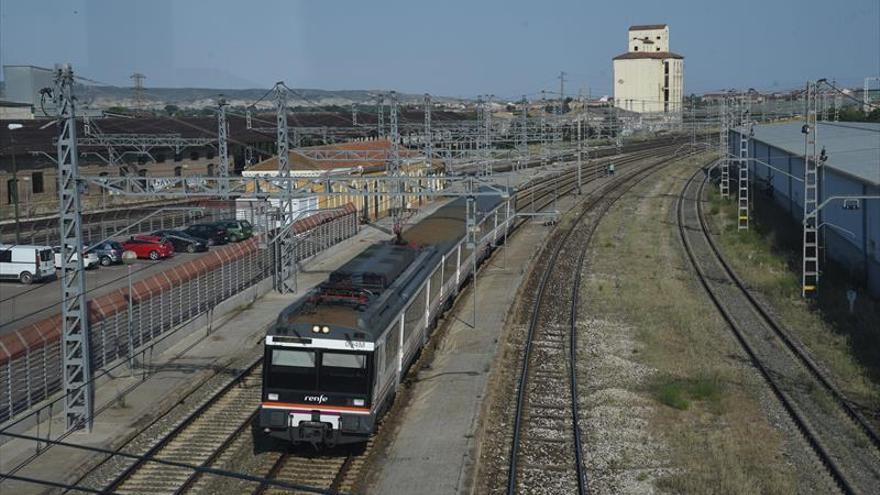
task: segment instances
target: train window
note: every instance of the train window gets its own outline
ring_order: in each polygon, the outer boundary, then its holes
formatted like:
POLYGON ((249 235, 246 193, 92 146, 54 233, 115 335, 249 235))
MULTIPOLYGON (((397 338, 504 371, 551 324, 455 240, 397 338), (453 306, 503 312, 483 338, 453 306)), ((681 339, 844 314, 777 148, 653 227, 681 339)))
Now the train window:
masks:
POLYGON ((315 367, 315 352, 292 350, 286 350, 274 349, 272 352, 272 365, 277 366, 302 367, 315 367))
POLYGON ((319 384, 321 392, 338 393, 346 393, 364 395, 369 395, 369 376, 367 370, 367 362, 366 355, 360 354, 336 353, 324 351, 322 355, 322 360, 319 375, 319 384))
POLYGON ((321 366, 328 366, 348 368, 362 369, 366 367, 366 356, 357 354, 345 354, 324 352, 321 366))
POLYGON ((317 390, 316 353, 309 351, 278 349, 271 349, 271 365, 266 380, 266 388, 273 389, 307 391, 317 390))

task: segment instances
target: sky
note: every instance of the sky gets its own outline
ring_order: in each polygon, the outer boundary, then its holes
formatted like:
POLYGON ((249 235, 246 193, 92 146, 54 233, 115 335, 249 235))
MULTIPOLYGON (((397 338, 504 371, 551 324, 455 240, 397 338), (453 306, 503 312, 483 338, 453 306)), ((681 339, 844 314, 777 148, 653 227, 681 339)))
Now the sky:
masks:
POLYGON ((542 89, 559 91, 559 71, 566 71, 565 93, 610 94, 612 79, 612 58, 626 50, 627 28, 633 24, 669 23, 671 50, 685 57, 685 94, 730 88, 787 89, 803 86, 806 80, 824 77, 859 88, 865 76, 880 76, 880 1, 742 0, 737 2, 709 0, 624 1, 418 0, 321 1, 263 0, 0 0, 0 65, 25 64, 50 67, 59 62, 71 62, 77 74, 104 83, 130 87, 132 72, 146 74, 146 87, 266 88, 283 79, 289 87, 331 89, 381 89, 461 97, 489 94, 509 100, 538 95, 542 89))

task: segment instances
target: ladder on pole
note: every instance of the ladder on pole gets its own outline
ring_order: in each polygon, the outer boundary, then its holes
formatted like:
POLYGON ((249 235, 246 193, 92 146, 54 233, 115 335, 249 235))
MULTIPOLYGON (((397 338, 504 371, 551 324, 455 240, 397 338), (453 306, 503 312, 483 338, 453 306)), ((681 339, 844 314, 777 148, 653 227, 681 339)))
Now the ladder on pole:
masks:
POLYGON ((739 142, 738 165, 738 230, 749 230, 749 216, 750 212, 749 203, 749 165, 748 161, 749 149, 749 141, 752 130, 749 101, 748 94, 739 101, 739 115, 740 123, 739 142))
POLYGON ((807 84, 806 101, 807 108, 805 114, 806 123, 803 129, 805 136, 804 171, 804 199, 803 241, 802 296, 814 295, 818 287, 819 275, 818 238, 818 170, 819 160, 817 148, 817 122, 818 104, 817 83, 812 81, 807 84))
POLYGON ((721 156, 721 169, 720 192, 722 198, 729 198, 729 149, 728 140, 729 136, 728 121, 728 99, 726 96, 722 101, 720 112, 721 123, 721 127, 719 139, 719 144, 721 156))

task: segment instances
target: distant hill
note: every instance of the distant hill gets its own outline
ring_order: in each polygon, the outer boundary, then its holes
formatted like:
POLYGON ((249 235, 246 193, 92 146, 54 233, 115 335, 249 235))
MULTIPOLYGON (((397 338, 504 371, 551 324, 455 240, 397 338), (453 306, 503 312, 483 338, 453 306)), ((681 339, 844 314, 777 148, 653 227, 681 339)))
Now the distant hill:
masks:
MULTIPOLYGON (((250 105, 265 95, 267 96, 257 105, 261 110, 273 107, 272 94, 266 95, 267 89, 222 89, 200 88, 147 88, 144 92, 144 104, 147 109, 162 110, 167 105, 175 105, 182 109, 196 110, 215 106, 218 95, 222 94, 232 107, 244 107, 250 105)), ((293 107, 300 106, 349 106, 353 103, 361 105, 372 105, 379 90, 347 90, 293 89, 287 104, 293 107)), ((94 109, 106 109, 112 107, 124 107, 131 108, 135 106, 134 91, 130 88, 107 86, 82 86, 79 92, 81 102, 94 109)), ((406 94, 399 93, 398 98, 403 103, 420 103, 423 99, 423 95, 406 94)), ((457 103, 459 99, 440 97, 433 97, 435 102, 448 103, 457 103)))

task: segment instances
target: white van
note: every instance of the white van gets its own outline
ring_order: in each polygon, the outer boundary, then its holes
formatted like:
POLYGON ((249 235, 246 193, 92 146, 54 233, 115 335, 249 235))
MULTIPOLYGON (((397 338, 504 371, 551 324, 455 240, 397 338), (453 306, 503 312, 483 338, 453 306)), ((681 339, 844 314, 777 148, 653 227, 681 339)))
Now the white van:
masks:
MULTIPOLYGON (((99 266, 99 257, 94 252, 86 252, 83 264, 85 269, 95 268, 99 266)), ((52 249, 54 253, 54 266, 57 270, 62 268, 62 261, 61 246, 54 246, 52 249)), ((78 256, 74 253, 71 261, 75 261, 78 256)))
POLYGON ((47 246, 27 245, 12 245, 0 244, 0 278, 9 279, 16 279, 25 284, 46 279, 55 274, 54 255, 52 248, 47 246))

